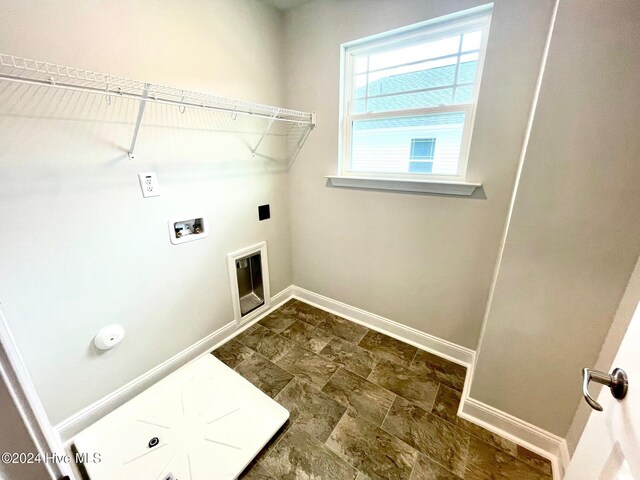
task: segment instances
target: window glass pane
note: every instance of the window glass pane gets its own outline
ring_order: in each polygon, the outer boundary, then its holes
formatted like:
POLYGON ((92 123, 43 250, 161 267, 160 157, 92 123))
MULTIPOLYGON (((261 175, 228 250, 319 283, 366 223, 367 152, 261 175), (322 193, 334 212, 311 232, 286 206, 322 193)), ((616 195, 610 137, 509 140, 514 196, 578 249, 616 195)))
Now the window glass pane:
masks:
POLYGON ((367 96, 367 73, 363 74, 359 74, 355 76, 354 81, 354 98, 362 98, 367 96))
POLYGON ((362 99, 360 99, 354 101, 353 109, 353 113, 366 113, 366 100, 362 99))
POLYGON ((454 91, 451 87, 458 84, 470 84, 476 81, 479 57, 479 52, 468 53, 460 55, 458 51, 460 38, 467 38, 467 46, 474 47, 481 37, 481 31, 460 35, 456 35, 436 41, 426 42, 376 54, 356 56, 354 60, 356 68, 353 79, 353 98, 358 99, 368 98, 367 102, 354 102, 352 113, 371 113, 405 109, 434 107, 471 102, 473 98, 473 88, 464 88, 454 97, 454 91), (431 59, 444 53, 451 56, 445 58, 431 59))
POLYGON ((471 83, 475 81, 476 74, 478 63, 478 53, 463 55, 460 58, 460 64, 459 66, 457 83, 471 83))
POLYGON ((409 173, 433 173, 433 162, 427 162, 409 161, 409 173))
POLYGON ((408 63, 421 61, 448 55, 452 55, 458 53, 460 39, 460 35, 455 35, 450 37, 434 41, 417 44, 370 55, 369 70, 374 70, 396 66, 408 63))
POLYGON ((405 67, 401 67, 369 74, 369 96, 430 88, 442 86, 454 85, 455 69, 456 59, 448 59, 443 62, 437 62, 444 65, 431 67, 426 63, 412 66, 414 71, 407 72, 405 67))
MULTIPOLYGON (((447 113, 371 120, 354 121, 352 127, 352 146, 350 172, 366 172, 404 174, 411 173, 427 173, 439 175, 456 175, 461 145, 465 116, 464 112, 447 113), (433 140, 432 162, 421 161, 417 158, 412 159, 412 143, 415 155, 416 145, 421 140, 433 140), (431 165, 411 165, 415 163, 430 163, 431 165)), ((418 154, 428 154, 426 141, 422 141, 425 145, 418 146, 418 154)))
POLYGON ((430 138, 428 139, 412 139, 411 144, 410 158, 413 160, 420 159, 427 160, 433 160, 434 156, 435 148, 435 138, 430 138))
POLYGON ((475 81, 475 76, 477 68, 477 62, 469 62, 461 63, 459 68, 458 77, 458 83, 471 83, 475 81))
POLYGON ((462 104, 469 103, 473 101, 473 90, 474 88, 472 84, 468 86, 458 87, 456 90, 454 103, 458 104, 462 104))
POLYGON ((479 50, 481 45, 482 35, 482 31, 477 31, 464 34, 463 39, 462 47, 462 51, 479 50))
POLYGON ((367 112, 377 112, 440 106, 452 104, 453 100, 453 88, 446 88, 430 91, 370 98, 368 99, 367 112))
POLYGON ((355 57, 354 64, 354 69, 355 73, 359 73, 366 72, 367 70, 367 62, 368 56, 357 56, 359 57, 355 57))
POLYGON ((428 60, 421 62, 397 66, 386 69, 373 71, 369 72, 369 79, 372 81, 386 76, 404 74, 442 67, 451 65, 455 65, 457 56, 438 59, 428 60))

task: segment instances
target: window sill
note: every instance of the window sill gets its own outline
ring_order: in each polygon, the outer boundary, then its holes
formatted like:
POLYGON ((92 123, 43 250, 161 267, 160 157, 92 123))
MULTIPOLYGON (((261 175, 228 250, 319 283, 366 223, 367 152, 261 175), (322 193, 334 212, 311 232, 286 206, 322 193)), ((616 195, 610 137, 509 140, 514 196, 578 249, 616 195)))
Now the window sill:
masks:
POLYGON ((470 196, 482 184, 476 183, 471 183, 460 181, 432 180, 420 180, 370 177, 340 176, 325 176, 334 187, 368 189, 398 191, 463 196, 470 196))

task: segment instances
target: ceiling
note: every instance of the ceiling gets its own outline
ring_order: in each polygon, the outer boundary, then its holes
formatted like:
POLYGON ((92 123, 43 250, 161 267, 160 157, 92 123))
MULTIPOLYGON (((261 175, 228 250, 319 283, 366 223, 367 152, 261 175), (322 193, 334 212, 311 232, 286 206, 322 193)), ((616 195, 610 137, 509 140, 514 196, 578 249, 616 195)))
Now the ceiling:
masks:
POLYGON ((299 6, 300 5, 310 2, 312 0, 261 0, 262 2, 272 6, 282 11, 299 6))

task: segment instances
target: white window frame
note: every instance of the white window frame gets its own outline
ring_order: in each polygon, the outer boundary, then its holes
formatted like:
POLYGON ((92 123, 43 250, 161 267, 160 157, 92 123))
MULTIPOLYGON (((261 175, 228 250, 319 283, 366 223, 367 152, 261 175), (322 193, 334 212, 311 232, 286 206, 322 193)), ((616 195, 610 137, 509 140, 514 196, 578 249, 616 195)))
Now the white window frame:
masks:
MULTIPOLYGON (((350 181, 348 186, 354 186, 353 180, 357 178, 388 181, 397 180, 403 183, 410 182, 430 182, 460 184, 465 182, 469 150, 485 56, 493 3, 482 6, 377 35, 346 43, 341 46, 341 66, 340 121, 338 175, 329 177, 335 186, 341 186, 339 179, 347 177, 350 181), (472 102, 465 104, 389 111, 370 113, 352 114, 350 108, 353 100, 354 56, 400 48, 415 43, 433 40, 446 37, 454 33, 477 30, 478 25, 482 25, 482 40, 478 53, 478 65, 472 102), (455 175, 442 175, 410 173, 401 173, 397 174, 370 172, 354 172, 349 170, 352 145, 352 129, 353 121, 372 120, 444 113, 449 112, 465 112, 465 117, 457 171, 455 175)), ((364 188, 371 188, 370 184, 364 188)), ((467 184, 476 186, 480 184, 467 184)))

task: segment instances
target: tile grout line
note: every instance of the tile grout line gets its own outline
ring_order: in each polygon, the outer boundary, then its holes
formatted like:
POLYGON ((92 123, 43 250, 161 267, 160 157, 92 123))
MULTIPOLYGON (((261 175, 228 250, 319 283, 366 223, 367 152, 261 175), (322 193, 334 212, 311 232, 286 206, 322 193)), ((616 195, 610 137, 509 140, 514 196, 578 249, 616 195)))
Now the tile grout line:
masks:
POLYGON ((355 372, 353 372, 345 367, 342 367, 350 373, 372 384, 377 387, 382 389, 391 394, 394 395, 394 400, 398 395, 394 392, 374 382, 368 378, 371 374, 375 368, 375 366, 372 370, 367 377, 363 377, 363 376, 355 372))
MULTIPOLYGON (((270 360, 262 355, 258 352, 243 344, 242 345, 246 348, 253 354, 250 356, 256 355, 266 361, 280 368, 280 367, 270 360)), ((284 369, 281 369, 293 377, 276 393, 271 397, 275 402, 275 397, 280 393, 297 377, 284 369)), ((266 455, 265 458, 269 456, 280 442, 284 436, 283 435, 275 441, 271 448, 271 452, 266 455)), ((266 467, 261 460, 256 460, 256 463, 266 470, 271 477, 275 479, 273 475, 266 467)), ((246 362, 250 358, 246 358, 236 366, 233 370, 240 375, 246 380, 250 381, 247 379, 236 370, 239 366, 246 362)), ((294 426, 297 421, 297 419, 292 423, 290 428, 294 426)), ((266 393, 260 389, 265 395, 266 393)))
POLYGON ((275 480, 275 476, 272 473, 262 462, 263 461, 256 461, 257 464, 261 466, 261 468, 263 468, 271 478, 271 479, 275 480))
MULTIPOLYGON (((405 441, 382 427, 395 401, 398 397, 410 403, 418 408, 423 410, 427 415, 431 415, 438 419, 447 423, 452 426, 457 428, 470 435, 472 435, 448 421, 437 416, 418 405, 416 405, 413 401, 406 399, 400 395, 395 394, 394 402, 392 404, 384 418, 382 423, 379 428, 386 433, 416 451, 419 455, 421 454, 427 457, 431 461, 437 464, 448 472, 459 478, 464 478, 464 474, 460 477, 452 471, 450 467, 445 466, 425 452, 409 444, 405 441)), ((467 449, 464 458, 464 469, 466 470, 469 446, 469 442, 467 442, 467 449)), ((438 381, 438 389, 436 392, 436 396, 441 384, 438 381)), ((415 467, 415 463, 412 469, 412 474, 415 467)), ((435 398, 434 403, 435 405, 435 398)), ((417 464, 417 457, 416 462, 417 464)))
POLYGON ((465 452, 464 461, 463 474, 463 478, 466 477, 467 468, 469 461, 469 455, 471 444, 471 439, 469 438, 467 442, 467 447, 465 452))
MULTIPOLYGON (((287 338, 278 333, 271 331, 275 334, 286 340, 296 346, 302 349, 311 354, 319 357, 326 361, 338 366, 338 368, 333 372, 329 378, 323 385, 320 389, 321 391, 336 373, 340 368, 346 368, 343 364, 330 359, 323 355, 318 352, 311 351, 305 346, 298 343, 293 340, 287 338)), ((300 378, 292 372, 291 372, 282 366, 273 361, 266 359, 275 365, 281 368, 288 373, 292 375, 296 378, 300 378)), ((281 357, 277 358, 280 359, 292 350, 290 347, 281 357)), ((335 338, 336 336, 324 330, 320 329, 322 331, 330 335, 335 338)), ((314 386, 318 388, 315 384, 310 383, 312 382, 307 382, 314 386)), ((312 328, 317 329, 317 326, 312 328)), ((246 348, 251 348, 249 347, 245 345, 246 348)), ((348 344, 349 342, 345 340, 348 344)), ((305 381, 307 380, 301 379, 305 381)))
MULTIPOLYGON (((489 446, 501 451, 518 460, 517 454, 513 454, 509 451, 502 447, 500 447, 489 442, 480 436, 449 420, 433 413, 433 409, 436 403, 437 395, 442 387, 448 388, 461 394, 461 392, 438 381, 438 389, 436 393, 436 398, 434 399, 434 403, 429 413, 445 423, 458 429, 479 441, 489 446)), ((496 437, 502 440, 508 440, 483 428, 484 427, 476 426, 491 435, 492 437, 496 437)), ((458 416, 456 410, 455 418, 465 420, 458 416)), ((514 442, 510 442, 517 446, 519 445, 514 442)), ((470 448, 470 443, 467 450, 470 448)))
MULTIPOLYGON (((461 431, 469 436, 469 440, 467 443, 466 453, 464 458, 465 462, 465 472, 467 469, 469 452, 471 445, 471 437, 490 447, 500 451, 508 455, 514 459, 526 464, 526 463, 517 457, 517 454, 513 454, 504 448, 498 446, 485 440, 485 439, 478 435, 469 431, 461 426, 437 415, 433 411, 438 392, 440 391, 441 387, 449 388, 456 391, 458 391, 440 382, 438 382, 438 389, 436 392, 436 397, 432 406, 431 411, 427 413, 435 417, 449 425, 461 431)), ((503 440, 507 440, 502 437, 487 430, 483 429, 491 435, 503 440)), ((511 442, 517 446, 519 445, 514 442, 511 442)), ((422 408, 420 406, 416 405, 418 408, 422 408)), ((459 418, 456 412, 456 418, 459 418)), ((536 470, 540 471, 542 470, 538 469, 536 470)))
MULTIPOLYGON (((292 347, 288 349, 280 356, 274 360, 269 359, 265 357, 258 352, 254 350, 250 347, 242 343, 242 345, 259 355, 266 360, 290 374, 294 376, 294 378, 299 378, 297 375, 275 362, 285 356, 296 346, 306 351, 307 352, 317 356, 337 365, 340 367, 341 365, 334 361, 330 360, 323 356, 288 338, 275 331, 264 326, 265 325, 260 325, 261 327, 266 329, 275 335, 285 340, 293 345, 292 347)), ((292 318, 296 318, 296 321, 300 320, 305 323, 307 323, 302 320, 292 316, 292 318)), ((283 331, 290 327, 295 321, 291 325, 283 330, 283 331)), ((336 373, 334 372, 331 376, 332 376, 336 373)), ((256 325, 260 323, 259 321, 256 325)))
POLYGON ((382 426, 387 418, 388 414, 389 416, 390 411, 394 404, 398 396, 397 394, 394 394, 394 398, 389 407, 380 425, 380 429, 393 436, 393 437, 397 437, 396 436, 388 432, 382 428, 382 426))
MULTIPOLYGON (((278 335, 290 342, 315 354, 320 355, 320 351, 316 352, 299 343, 295 340, 287 337, 282 334, 297 322, 295 322, 280 333, 276 335, 278 335)), ((333 340, 334 336, 328 333, 323 330, 320 330, 316 327, 304 321, 304 320, 299 319, 295 321, 301 322, 310 327, 314 332, 318 330, 331 336, 332 338, 323 346, 321 350, 329 344, 333 340)))
MULTIPOLYGON (((248 360, 248 358, 245 358, 234 367, 233 370, 234 371, 240 375, 236 370, 237 368, 248 360)), ((253 351, 252 350, 250 357, 253 353, 253 351)), ((241 375, 243 378, 245 377, 241 375)))
MULTIPOLYGON (((314 352, 303 346, 292 341, 290 342, 295 344, 293 345, 298 347, 315 356, 317 356, 329 362, 338 366, 338 370, 342 365, 338 364, 338 363, 328 359, 318 353, 314 352)), ((312 385, 316 385, 311 382, 309 382, 299 377, 295 373, 291 372, 284 367, 278 364, 274 360, 270 363, 272 363, 295 377, 305 381, 312 385)), ((288 354, 293 348, 290 348, 285 354, 278 358, 279 360, 288 354)), ((330 378, 335 374, 334 370, 330 378)), ((269 359, 266 360, 270 361, 269 359)))
MULTIPOLYGON (((271 447, 271 451, 265 456, 265 458, 269 457, 273 451, 282 440, 286 434, 292 428, 296 425, 298 419, 296 418, 291 424, 289 428, 288 428, 286 432, 282 432, 283 434, 277 436, 279 437, 271 447)), ((283 424, 283 426, 281 428, 285 426, 283 424)), ((261 459, 259 462, 261 463, 261 459)))
MULTIPOLYGON (((279 359, 287 354, 293 347, 293 345, 277 356, 271 359, 262 354, 255 349, 247 345, 240 340, 238 340, 242 345, 261 356, 261 357, 275 365, 277 365, 275 362, 279 359)), ((263 326, 259 327, 266 330, 270 333, 284 340, 288 343, 294 343, 274 331, 263 326)), ((246 335, 248 336, 252 334, 246 335)))
MULTIPOLYGON (((404 398, 400 396, 395 394, 394 393, 395 397, 384 418, 381 424, 378 428, 387 434, 418 453, 418 454, 422 454, 427 455, 417 448, 409 444, 404 440, 400 438, 395 434, 388 431, 382 427, 395 401, 398 397, 404 398)), ((413 466, 412 469, 413 471, 413 466)))
POLYGON ((429 413, 433 414, 433 410, 436 404, 436 401, 440 392, 442 384, 440 383, 438 383, 438 387, 436 390, 436 392, 432 406, 428 413, 429 413))
MULTIPOLYGON (((433 409, 436 403, 438 393, 443 386, 459 392, 459 390, 444 384, 438 380, 425 375, 426 379, 438 385, 434 399, 430 409, 428 410, 416 404, 414 400, 405 398, 404 396, 396 394, 376 383, 369 378, 380 362, 384 360, 389 361, 391 360, 386 359, 375 356, 379 359, 366 379, 375 385, 385 389, 386 390, 401 398, 422 409, 427 413, 432 415, 438 419, 470 436, 472 436, 486 444, 504 452, 508 454, 512 457, 519 460, 517 456, 511 453, 503 448, 495 446, 485 440, 479 436, 452 422, 433 413, 433 409)), ((404 367, 417 374, 423 373, 410 368, 421 349, 417 349, 413 357, 409 367, 404 367)), ((469 448, 469 442, 467 445, 467 453, 469 448)), ((398 365, 403 366, 400 362, 398 365)), ((465 465, 466 463, 466 456, 465 458, 465 465)), ((391 435, 395 437, 392 433, 391 435)))
POLYGON ((433 458, 429 455, 423 452, 420 452, 421 454, 437 465, 448 473, 452 475, 457 479, 462 479, 465 477, 466 469, 466 461, 465 464, 465 473, 463 473, 462 477, 459 475, 453 472, 451 468, 446 466, 439 460, 433 458))
POLYGON ((411 367, 417 356, 420 349, 416 349, 416 350, 412 358, 411 362, 409 362, 409 364, 408 368, 411 369, 411 367))
MULTIPOLYGON (((276 397, 294 378, 298 377, 258 352, 245 345, 247 349, 251 350, 251 352, 267 362, 279 368, 290 375, 292 375, 292 378, 271 398, 275 399, 275 395, 276 397)), ((249 359, 244 359, 236 368, 246 361, 249 359)), ((243 375, 238 372, 236 372, 248 381, 243 375)), ((263 390, 256 386, 258 388, 262 391, 263 390)), ((267 394, 264 391, 262 392, 267 394)))
MULTIPOLYGON (((374 371, 378 366, 380 362, 381 361, 379 357, 375 356, 376 360, 375 364, 374 365, 369 373, 365 379, 366 380, 377 385, 376 383, 369 379, 373 373, 374 371)), ((380 387, 383 388, 385 387, 380 387)))
MULTIPOLYGON (((344 366, 340 366, 354 375, 364 380, 369 382, 373 385, 386 391, 393 395, 393 399, 383 419, 379 425, 377 425, 367 418, 359 415, 356 410, 356 414, 362 418, 364 422, 365 421, 389 435, 400 442, 406 446, 419 453, 421 452, 399 438, 395 435, 386 431, 382 427, 382 425, 386 419, 398 395, 383 387, 369 380, 368 377, 366 378, 348 369, 344 366)), ((336 424, 334 428, 327 438, 326 444, 344 417, 348 412, 349 408, 353 408, 348 405, 342 405, 346 407, 345 411, 340 419, 336 424)), ((337 455, 350 465, 358 472, 365 474, 359 469, 350 463, 327 445, 328 449, 337 455)), ((380 360, 377 356, 373 357, 377 359, 376 367, 380 360)), ((337 373, 338 369, 332 376, 331 378, 337 373)), ((367 351, 370 351, 362 347, 360 347, 367 351)), ((328 384, 331 379, 328 380, 326 384, 328 384)), ((375 367, 375 365, 372 369, 372 372, 375 367)), ((348 343, 352 343, 350 342, 344 340, 348 343)), ((412 469, 413 471, 413 464, 412 469)))
MULTIPOLYGON (((319 390, 322 392, 322 391, 331 380, 337 373, 341 368, 344 368, 344 366, 340 365, 338 369, 335 370, 329 378, 323 385, 319 390)), ((336 402, 339 403, 341 402, 336 402)))
POLYGON ((415 461, 413 463, 409 476, 408 480, 410 480, 413 478, 413 474, 415 470, 417 464, 419 460, 420 451, 419 453, 416 457, 415 461))
POLYGON ((349 407, 346 408, 342 415, 332 430, 324 443, 322 443, 327 449, 353 468, 357 471, 356 478, 360 472, 364 474, 361 470, 351 463, 341 455, 337 452, 332 449, 327 443, 331 437, 338 427, 338 426, 347 414, 349 407))

